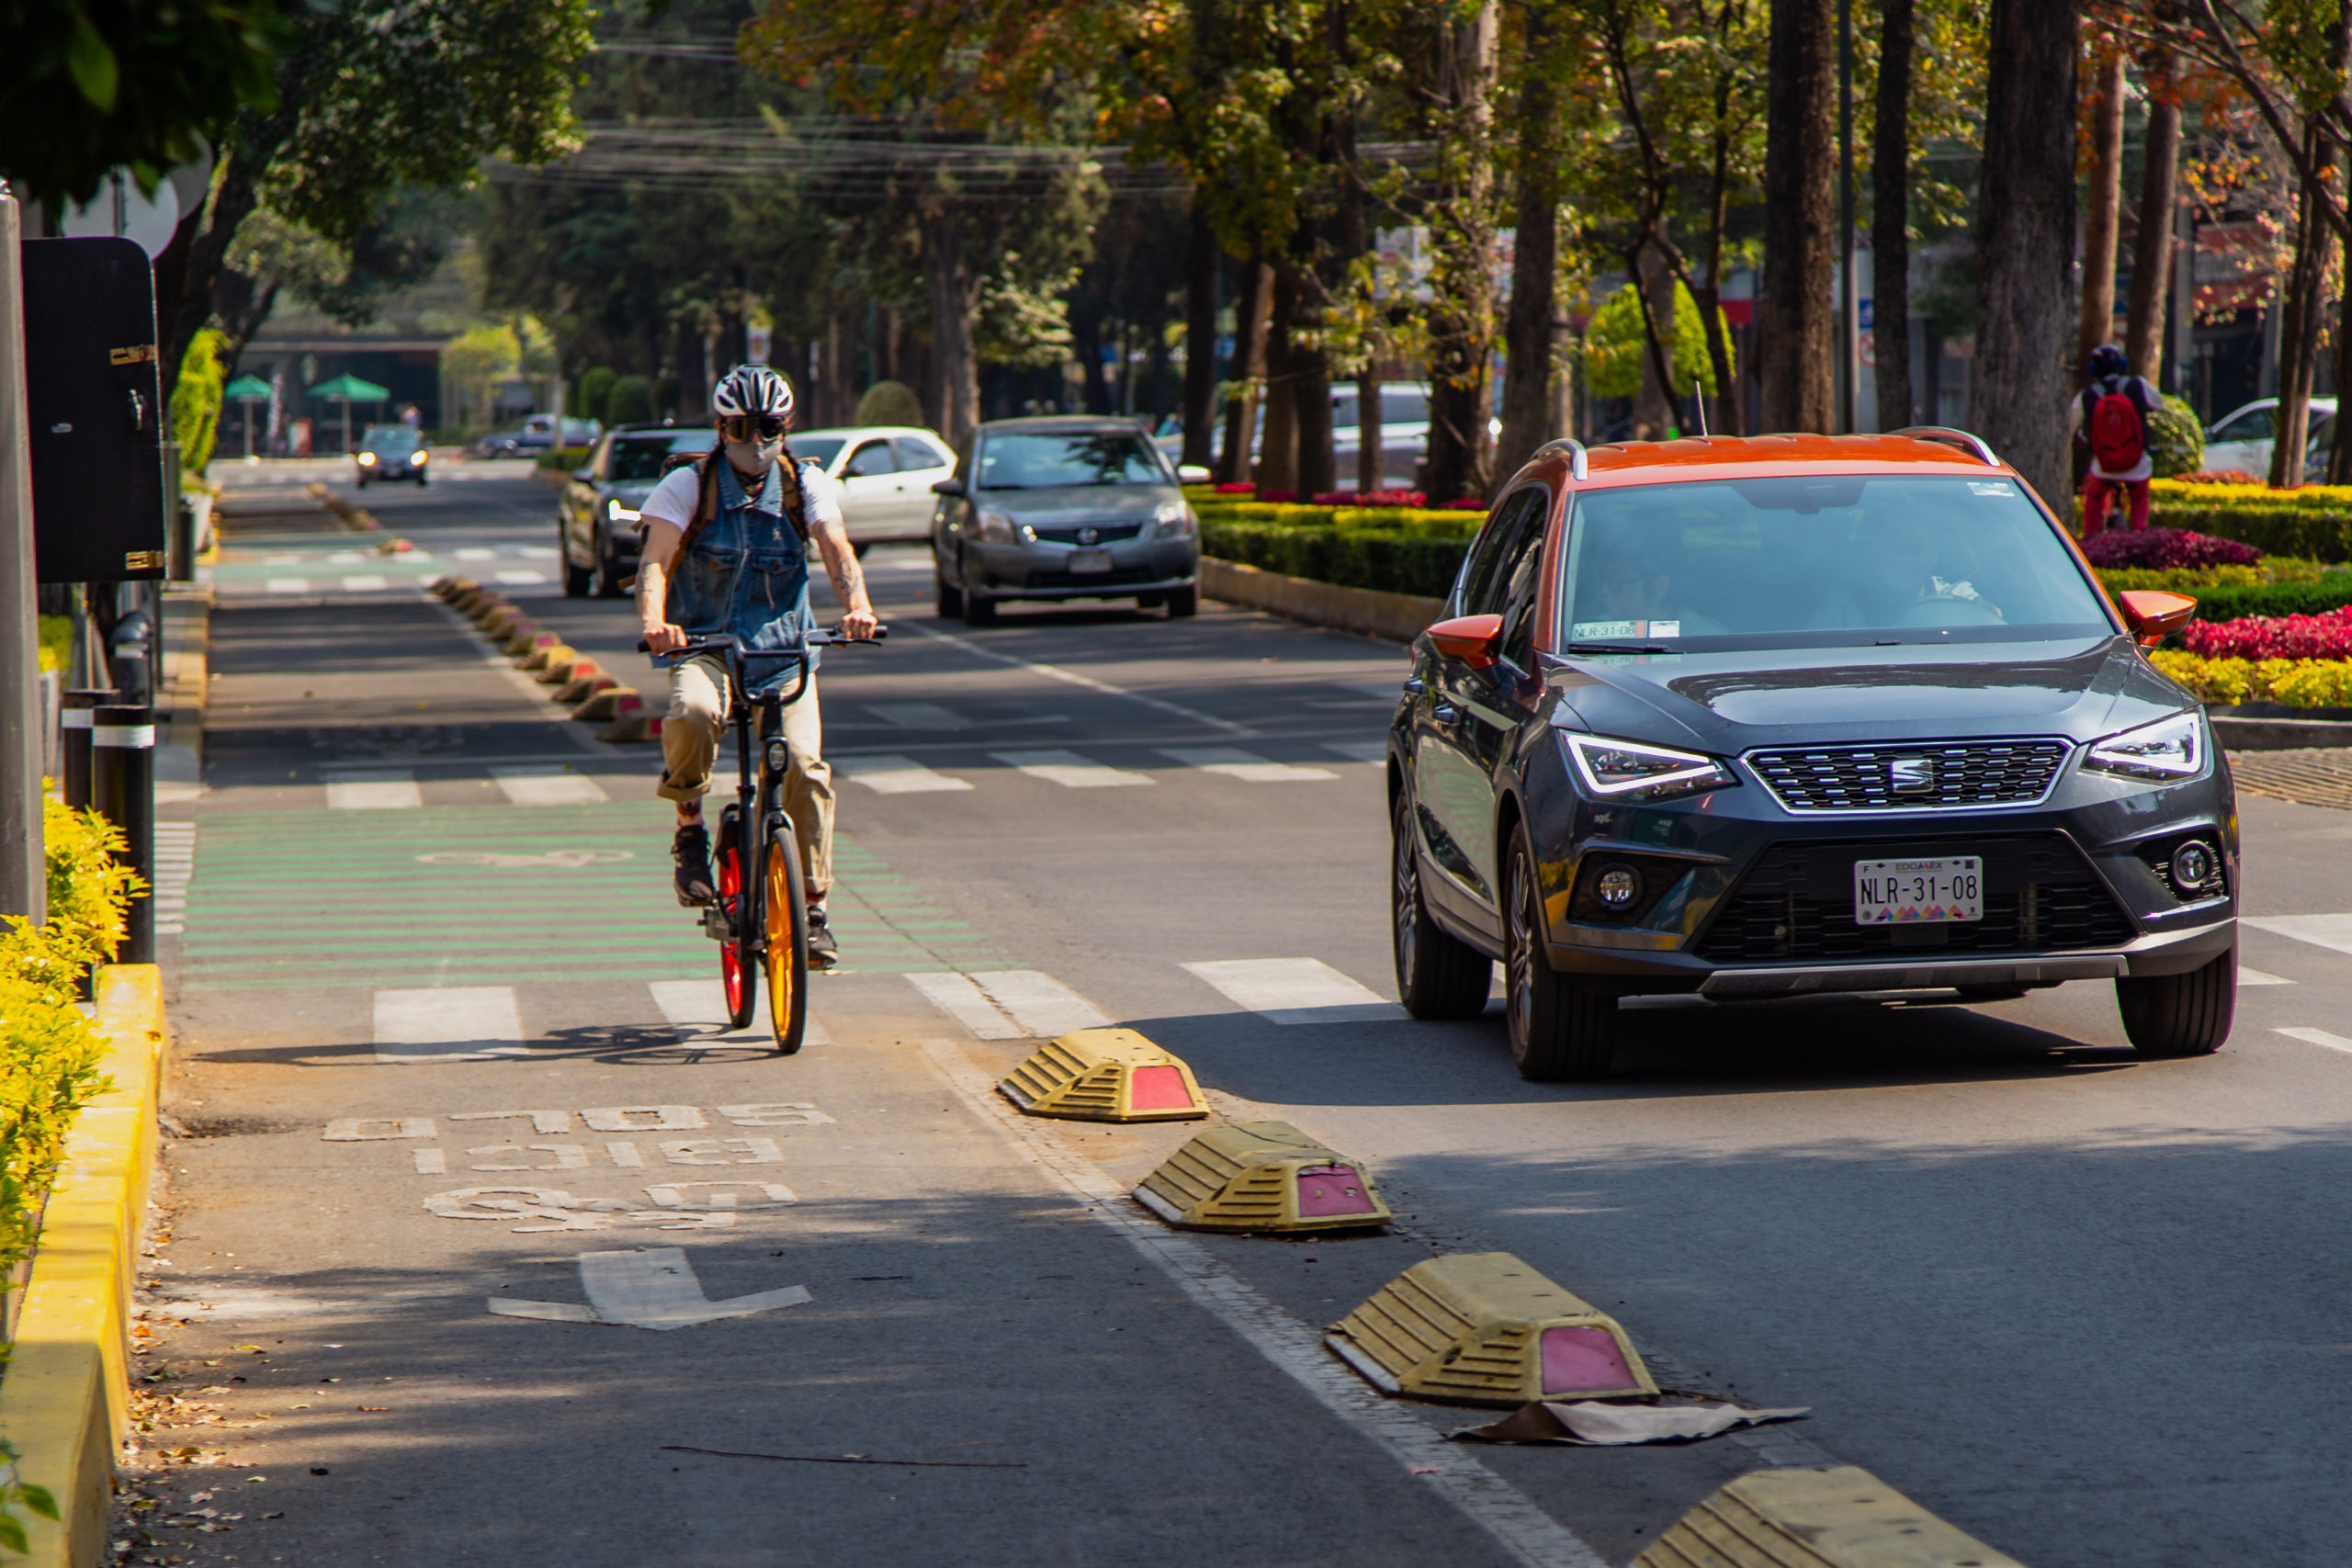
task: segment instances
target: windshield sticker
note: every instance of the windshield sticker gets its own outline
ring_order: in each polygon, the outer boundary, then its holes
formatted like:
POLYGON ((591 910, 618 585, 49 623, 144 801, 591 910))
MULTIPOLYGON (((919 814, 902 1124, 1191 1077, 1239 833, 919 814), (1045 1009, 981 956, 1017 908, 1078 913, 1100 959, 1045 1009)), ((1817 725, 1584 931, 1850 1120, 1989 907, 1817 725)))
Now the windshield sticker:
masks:
POLYGON ((1969 480, 1968 485, 1973 493, 1979 496, 2013 498, 2017 493, 2013 486, 2006 481, 1987 481, 1969 480))
POLYGON ((1646 636, 1657 637, 1678 637, 1681 635, 1679 620, 1653 620, 1648 623, 1646 636))

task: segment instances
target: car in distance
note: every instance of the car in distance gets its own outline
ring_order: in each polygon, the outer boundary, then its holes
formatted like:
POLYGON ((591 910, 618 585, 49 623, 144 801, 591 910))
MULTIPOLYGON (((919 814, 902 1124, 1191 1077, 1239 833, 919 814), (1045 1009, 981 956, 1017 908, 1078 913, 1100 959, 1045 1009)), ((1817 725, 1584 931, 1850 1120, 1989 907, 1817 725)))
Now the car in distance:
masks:
MULTIPOLYGON (((2205 434, 2201 468, 2211 472, 2238 471, 2266 479, 2269 471, 2277 432, 2278 399, 2266 398, 2245 404, 2216 422, 2205 434)), ((2332 426, 2338 403, 2331 397, 2312 397, 2307 412, 2307 478, 2324 479, 2325 463, 2323 459, 2312 473, 2310 457, 2324 457, 2333 435, 2332 426)))
POLYGON ((844 525, 860 556, 875 543, 923 541, 928 536, 935 498, 931 486, 954 472, 955 455, 935 433, 915 427, 876 426, 815 429, 789 434, 787 445, 797 458, 818 461, 842 486, 844 525))
POLYGON ((1610 1068, 1620 998, 1678 992, 1718 999, 1952 987, 1963 1000, 2000 999, 2071 979, 2113 979, 2128 1039, 2143 1056, 2200 1055, 2223 1043, 2234 1011, 2239 854, 2231 773, 2198 701, 2153 668, 2141 649, 2187 621, 2193 600, 2129 592, 2111 604, 2062 526, 2021 479, 1972 435, 1923 428, 1881 435, 1690 439, 1594 448, 1553 442, 1510 481, 1469 549, 1442 620, 1420 637, 1388 739, 1394 959, 1405 1007, 1419 1018, 1475 1017, 1487 1001, 1492 961, 1505 964, 1507 1035, 1521 1073, 1537 1080, 1598 1076, 1610 1068))
POLYGON ((381 424, 366 427, 354 451, 357 487, 364 490, 370 481, 412 480, 422 486, 427 482, 429 454, 419 432, 406 424, 381 424))
POLYGON ((937 614, 984 626, 1004 601, 1133 598, 1144 608, 1164 606, 1170 618, 1193 615, 1196 611, 1200 536, 1171 462, 1132 420, 1047 416, 984 423, 967 439, 953 475, 932 486, 939 499, 932 528, 937 614))
POLYGON ((717 438, 713 429, 686 426, 635 425, 617 428, 602 435, 585 465, 571 473, 559 498, 559 544, 564 590, 571 596, 618 597, 637 569, 642 545, 639 509, 676 457, 692 457, 709 451, 717 438))
POLYGON ((495 432, 478 438, 472 447, 473 457, 486 458, 531 456, 560 446, 586 446, 596 440, 604 429, 596 420, 567 418, 562 421, 561 440, 558 440, 556 415, 533 413, 515 430, 495 432))

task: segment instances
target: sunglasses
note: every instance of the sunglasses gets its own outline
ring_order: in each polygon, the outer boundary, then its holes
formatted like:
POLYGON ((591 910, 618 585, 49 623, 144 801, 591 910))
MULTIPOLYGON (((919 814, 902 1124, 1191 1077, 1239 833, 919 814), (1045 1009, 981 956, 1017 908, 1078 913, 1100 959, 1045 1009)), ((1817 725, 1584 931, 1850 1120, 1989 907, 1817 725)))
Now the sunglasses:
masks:
POLYGON ((783 416, 766 415, 724 416, 719 422, 721 431, 728 438, 738 441, 749 441, 755 438, 772 439, 784 434, 787 422, 783 416))

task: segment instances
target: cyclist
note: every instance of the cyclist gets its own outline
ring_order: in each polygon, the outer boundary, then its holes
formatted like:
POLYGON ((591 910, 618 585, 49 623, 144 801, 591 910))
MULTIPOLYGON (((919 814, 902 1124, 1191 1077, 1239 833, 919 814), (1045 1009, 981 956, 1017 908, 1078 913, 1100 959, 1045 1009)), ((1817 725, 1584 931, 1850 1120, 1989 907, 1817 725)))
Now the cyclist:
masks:
MULTIPOLYGON (((725 661, 706 653, 681 660, 674 651, 691 637, 731 635, 752 649, 795 648, 815 623, 808 604, 809 546, 812 540, 845 610, 841 632, 851 638, 873 636, 877 622, 842 521, 840 486, 814 462, 792 460, 784 442, 795 402, 785 378, 764 366, 744 365, 728 374, 710 400, 720 440, 710 454, 667 475, 639 508, 644 544, 636 593, 645 643, 671 672, 671 703, 662 729, 664 766, 657 793, 675 804, 674 885, 681 904, 707 905, 716 895, 702 805, 732 695, 725 661)), ((831 967, 839 953, 825 919, 831 876, 833 795, 822 749, 813 649, 810 684, 801 699, 783 708, 783 732, 792 753, 784 798, 803 855, 810 967, 831 967)), ((772 692, 797 675, 792 663, 777 660, 774 673, 752 681, 749 695, 772 692)))
POLYGON ((2145 378, 2131 376, 2124 350, 2111 343, 2093 349, 2085 368, 2087 385, 2069 406, 2073 440, 2089 446, 2091 461, 2082 487, 2083 536, 2099 533, 2107 525, 2112 503, 2128 502, 2130 528, 2142 531, 2149 525, 2149 481, 2153 469, 2148 415, 2161 406, 2161 394, 2145 378))

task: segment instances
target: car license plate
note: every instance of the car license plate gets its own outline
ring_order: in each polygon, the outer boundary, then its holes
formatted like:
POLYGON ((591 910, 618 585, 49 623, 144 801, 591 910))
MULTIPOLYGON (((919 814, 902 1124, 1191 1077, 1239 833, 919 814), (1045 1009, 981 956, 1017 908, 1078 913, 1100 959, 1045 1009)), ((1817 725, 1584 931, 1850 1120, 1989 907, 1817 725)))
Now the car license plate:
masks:
POLYGON ((1106 573, 1113 570, 1112 552, 1102 548, 1082 548, 1073 550, 1069 558, 1069 570, 1074 574, 1106 573))
POLYGON ((1854 865, 1855 919, 1861 926, 1982 920, 1982 858, 1961 856, 1932 859, 1862 861, 1854 865))

